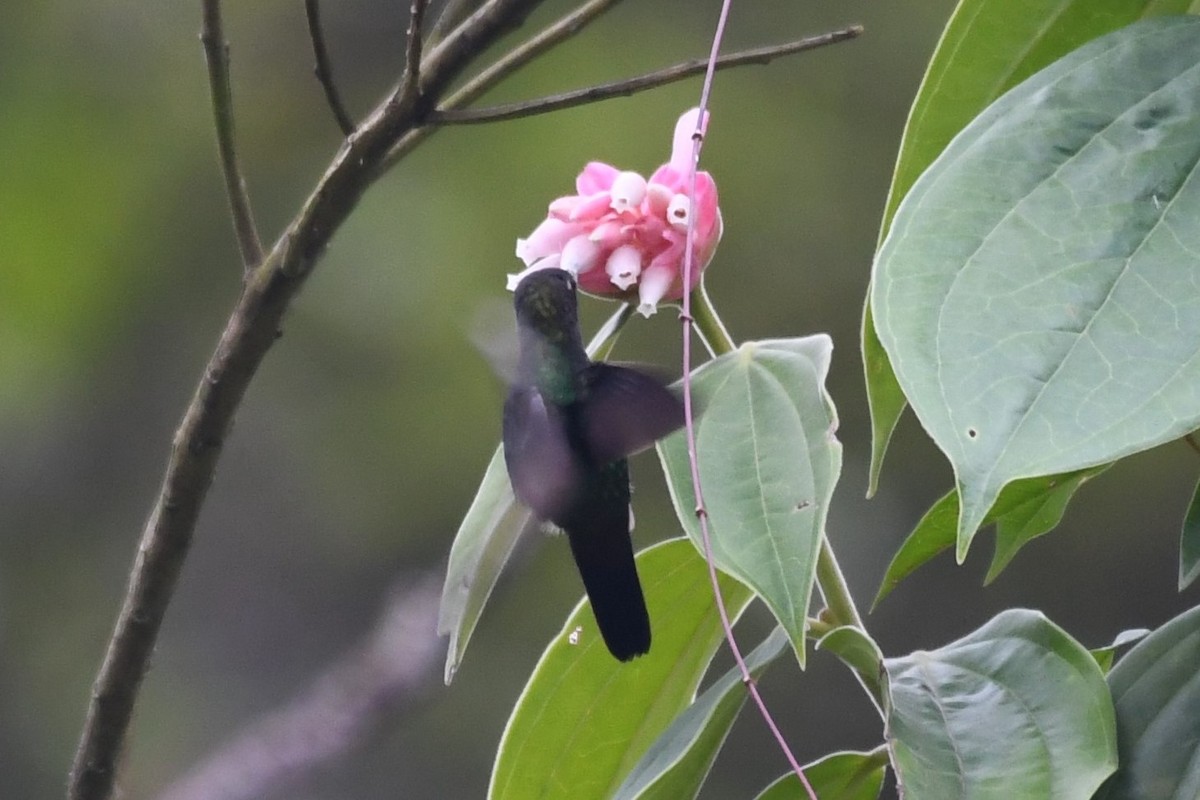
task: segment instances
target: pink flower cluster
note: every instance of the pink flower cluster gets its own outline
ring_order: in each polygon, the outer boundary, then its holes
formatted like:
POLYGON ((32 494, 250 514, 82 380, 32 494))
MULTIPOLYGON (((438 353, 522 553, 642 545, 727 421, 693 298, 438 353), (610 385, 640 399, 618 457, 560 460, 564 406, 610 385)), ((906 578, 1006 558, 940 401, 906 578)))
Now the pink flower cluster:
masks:
POLYGON ((681 299, 684 291, 682 273, 688 221, 695 214, 691 284, 686 290, 694 289, 714 252, 723 230, 715 183, 708 172, 696 173, 695 209, 689 200, 687 183, 699 110, 694 108, 682 115, 676 124, 671 159, 655 171, 648 180, 637 173, 599 162, 589 162, 576 179, 576 194, 558 198, 550 204, 547 218, 525 239, 517 239, 516 254, 526 265, 525 271, 508 276, 508 289, 512 290, 526 273, 542 268, 562 268, 576 275, 580 288, 589 293, 629 299, 637 293, 639 312, 649 318, 660 301, 681 299))

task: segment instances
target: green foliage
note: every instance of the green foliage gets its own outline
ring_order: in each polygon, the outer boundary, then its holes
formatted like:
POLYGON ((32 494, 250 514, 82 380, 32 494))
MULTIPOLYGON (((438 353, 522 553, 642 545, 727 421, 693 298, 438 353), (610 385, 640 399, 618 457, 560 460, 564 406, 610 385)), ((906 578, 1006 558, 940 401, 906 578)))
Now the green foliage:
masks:
MULTIPOLYGON (((1020 480, 1006 486, 984 520, 983 525, 996 523, 996 547, 985 583, 991 582, 1009 562, 1023 544, 1051 530, 1059 523, 1070 499, 1081 485, 1108 468, 1104 465, 1070 474, 1020 480)), ((943 496, 926 512, 892 559, 873 603, 877 605, 906 577, 923 564, 954 545, 959 514, 958 494, 952 491, 943 496)))
MULTIPOLYGON (((790 635, 797 658, 804 665, 806 618, 826 516, 841 466, 841 447, 835 437, 836 413, 824 388, 831 352, 829 337, 819 336, 802 339, 751 342, 698 368, 693 377, 693 394, 703 411, 696 423, 696 448, 715 564, 756 591, 790 635)), ((678 517, 696 546, 703 552, 684 434, 680 431, 660 443, 659 452, 678 517)))
POLYGON ((910 191, 876 260, 871 300, 877 330, 910 403, 956 471, 961 507, 956 546, 960 561, 1004 485, 1016 479, 1062 473, 1099 465, 1181 436, 1200 425, 1200 363, 1193 358, 1200 321, 1193 283, 1195 242, 1200 238, 1200 184, 1191 179, 1200 153, 1195 131, 1200 121, 1200 19, 1177 17, 1144 21, 1081 48, 1007 94, 959 135, 910 191))
MULTIPOLYGON (((1120 28, 1144 16, 1189 11, 1187 0, 1057 0, 1036 2, 1005 0, 961 0, 945 29, 909 113, 880 229, 881 244, 891 229, 894 215, 916 180, 943 151, 952 139, 979 113, 1016 84, 1090 40, 1120 28)), ((861 338, 873 430, 873 445, 870 484, 873 492, 891 434, 906 403, 890 361, 876 333, 871 304, 866 305, 861 338)))
MULTIPOLYGON (((491 780, 489 798, 556 798, 607 797, 616 789, 678 715, 688 706, 723 636, 706 565, 687 541, 673 540, 647 549, 637 556, 648 608, 654 625, 654 641, 650 653, 624 665, 611 657, 601 640, 586 600, 579 604, 541 658, 514 709, 502 738, 491 780)), ((735 581, 723 576, 720 581, 724 603, 734 619, 751 599, 751 593, 735 581)), ((707 763, 700 759, 688 762, 707 771, 707 763)))
POLYGON ((1179 570, 1178 587, 1181 591, 1191 584, 1200 573, 1200 482, 1198 482, 1194 491, 1182 524, 1180 543, 1179 570))
POLYGON ((1099 667, 1087 650, 1037 612, 1012 610, 1000 614, 974 633, 941 648, 885 661, 888 685, 887 736, 899 782, 908 798, 941 800, 1028 797, 1086 800, 1116 767, 1117 747, 1112 702, 1099 667))
POLYGON ((1195 798, 1200 794, 1200 685, 1196 666, 1200 663, 1200 608, 1193 608, 1147 636, 1119 661, 1108 676, 1116 711, 1120 766, 1117 772, 1096 796, 1098 800, 1138 800, 1195 798))
MULTIPOLYGON (((1007 0, 963 0, 945 31, 910 114, 889 197, 862 332, 874 438, 869 491, 874 491, 888 438, 908 403, 956 471, 956 487, 930 508, 895 555, 875 603, 924 563, 954 545, 960 562, 981 525, 996 525, 995 549, 985 582, 993 581, 1026 543, 1056 527, 1079 488, 1119 459, 1200 428, 1200 308, 1193 276, 1200 244, 1200 137, 1200 19, 1160 16, 1191 8, 1179 0, 1022 3, 1018 14, 1007 0)), ((822 633, 818 645, 848 665, 881 713, 885 745, 869 753, 833 753, 805 769, 820 799, 864 800, 879 796, 889 762, 907 799, 1091 797, 1124 758, 1104 797, 1151 798, 1150 777, 1166 775, 1186 794, 1200 784, 1178 742, 1195 741, 1193 693, 1184 672, 1197 661, 1194 611, 1149 636, 1108 672, 1119 650, 1147 633, 1131 630, 1091 653, 1037 611, 1005 610, 973 633, 938 649, 887 658, 869 632, 825 612, 809 616, 814 587, 830 598, 841 576, 817 570, 828 512, 841 467, 836 411, 825 387, 832 347, 827 336, 749 342, 693 370, 697 462, 714 557, 733 618, 758 596, 781 625, 747 660, 756 676, 790 646, 803 667, 809 628, 822 633)), ((585 601, 547 650, 510 717, 493 772, 491 797, 696 797, 745 701, 740 672, 731 669, 695 698, 720 636, 699 550, 704 551, 683 431, 658 444, 675 512, 694 547, 675 540, 638 556, 656 634, 650 656, 621 666, 599 645, 585 601)), ((520 524, 501 477, 490 473, 464 527, 475 556, 451 562, 462 597, 451 607, 451 663, 456 663, 520 524)), ((1200 487, 1181 538, 1180 586, 1200 573, 1200 487)), ((796 775, 783 776, 759 795, 770 800, 806 796, 796 775)))
MULTIPOLYGON (((719 679, 678 716, 645 754, 613 796, 615 800, 651 799, 680 800, 696 796, 747 697, 740 668, 734 667, 719 679)), ((766 668, 787 649, 789 638, 783 628, 776 628, 766 640, 746 656, 746 664, 753 678, 758 679, 766 668)))
MULTIPOLYGON (((839 752, 828 755, 817 761, 804 766, 805 775, 819 800, 875 800, 880 794, 886 771, 886 756, 882 750, 870 753, 852 752, 839 752)), ((808 796, 797 777, 790 773, 773 782, 755 800, 808 800, 808 796)))

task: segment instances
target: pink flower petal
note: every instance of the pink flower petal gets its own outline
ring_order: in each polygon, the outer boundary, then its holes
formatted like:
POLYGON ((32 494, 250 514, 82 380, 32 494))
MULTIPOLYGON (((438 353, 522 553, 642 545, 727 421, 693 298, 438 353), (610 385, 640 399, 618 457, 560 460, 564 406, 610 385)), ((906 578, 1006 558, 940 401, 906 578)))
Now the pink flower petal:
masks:
POLYGON ((623 291, 627 290, 638 281, 638 277, 641 273, 641 251, 633 245, 623 245, 612 252, 605 265, 605 272, 609 276, 611 283, 623 291))
POLYGON ((610 211, 611 195, 609 191, 601 191, 582 199, 572 210, 569 218, 573 221, 592 221, 600 219, 610 211))
POLYGON ((585 230, 583 225, 565 222, 554 218, 548 218, 541 223, 530 235, 527 239, 517 239, 516 254, 529 267, 533 262, 550 255, 559 253, 568 241, 585 230))
POLYGON ((588 163, 577 177, 576 182, 577 194, 586 196, 610 189, 619 172, 617 168, 603 162, 594 161, 588 163))
POLYGON ((576 275, 594 268, 599 262, 602 252, 600 245, 592 241, 589 236, 582 234, 571 239, 562 249, 560 267, 576 275))
MULTIPOLYGON (((694 142, 692 137, 696 130, 699 117, 699 108, 693 108, 681 115, 675 126, 671 159, 669 163, 674 169, 686 175, 693 161, 694 142)), ((708 117, 707 111, 700 127, 703 133, 707 128, 708 117)))
POLYGON ((618 220, 608 220, 597 225, 589 232, 589 238, 607 250, 611 250, 624 243, 626 237, 624 231, 625 225, 618 220))
POLYGON ((646 270, 642 275, 639 284, 639 304, 636 310, 647 318, 656 313, 658 301, 662 300, 675 278, 675 271, 669 268, 658 266, 646 270))
POLYGON ((635 172, 622 172, 615 178, 611 191, 611 208, 618 213, 638 211, 647 193, 647 182, 641 175, 635 172))

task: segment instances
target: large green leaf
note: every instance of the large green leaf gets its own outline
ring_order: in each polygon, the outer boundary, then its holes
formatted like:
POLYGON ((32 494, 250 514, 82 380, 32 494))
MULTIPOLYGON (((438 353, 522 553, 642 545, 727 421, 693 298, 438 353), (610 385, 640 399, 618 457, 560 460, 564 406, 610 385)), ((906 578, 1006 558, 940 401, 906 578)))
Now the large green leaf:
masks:
POLYGON ((1097 795, 1097 800, 1193 800, 1200 796, 1200 613, 1199 607, 1185 612, 1145 638, 1116 663, 1108 678, 1116 709, 1120 769, 1097 795))
MULTIPOLYGON (((760 595, 790 635, 796 655, 803 666, 806 618, 829 502, 841 468, 841 447, 834 435, 837 424, 835 410, 824 388, 832 347, 827 335, 797 339, 751 342, 698 368, 693 377, 693 395, 704 410, 695 425, 697 460, 710 529, 714 561, 720 569, 742 581, 760 595)), ((692 540, 703 551, 684 433, 680 431, 658 444, 675 510, 692 540)))
MULTIPOLYGON (((1024 79, 1083 44, 1145 16, 1195 11, 1198 3, 1187 0, 962 0, 947 24, 912 105, 900 147, 880 230, 880 243, 888 234, 897 208, 915 182, 960 130, 995 99, 1024 79)), ((886 447, 905 402, 886 352, 879 344, 869 303, 864 312, 862 347, 873 434, 870 494, 874 492, 886 447)))
MULTIPOLYGON (((697 688, 723 636, 706 564, 688 541, 677 539, 649 548, 638 555, 638 565, 654 630, 654 641, 650 653, 625 664, 613 659, 600 638, 585 598, 542 656, 511 715, 501 741, 489 788, 489 799, 609 797, 668 726, 694 700, 697 688)), ((719 576, 722 594, 731 618, 736 619, 753 596, 744 586, 725 576, 719 576)))
MULTIPOLYGON (((882 749, 870 753, 854 752, 840 752, 831 754, 803 767, 805 775, 819 800, 876 800, 881 790, 886 771, 887 760, 886 751, 882 749)), ((789 773, 775 781, 757 796, 756 800, 809 800, 809 795, 795 774, 789 773)))
POLYGON ((898 780, 909 800, 1052 798, 1059 800, 1086 800, 1116 767, 1117 749, 1112 701, 1100 669, 1088 651, 1038 612, 1010 609, 968 636, 939 649, 885 660, 889 693, 887 735, 898 780))
POLYGON ((1015 479, 1068 472, 1104 463, 1182 435, 1200 425, 1200 295, 1195 286, 1195 255, 1200 246, 1200 45, 1200 18, 1168 17, 1146 20, 1091 43, 1034 76, 995 103, 958 136, 907 194, 876 261, 871 299, 877 331, 913 409, 954 466, 961 504, 956 546, 959 561, 1004 485, 1015 479))
MULTIPOLYGON (((683 800, 697 795, 748 694, 739 668, 735 667, 713 684, 684 711, 652 745, 612 797, 616 800, 683 800)), ((765 668, 787 649, 789 638, 782 628, 777 627, 770 636, 746 657, 746 666, 757 680, 765 668)))
MULTIPOLYGON (((1108 464, 1068 474, 1018 480, 1007 485, 981 524, 997 523, 996 549, 985 583, 991 582, 1007 564, 1024 543, 1049 531, 1058 524, 1070 499, 1083 483, 1107 469, 1108 464)), ((959 514, 958 495, 952 491, 943 496, 929 509, 903 543, 889 565, 874 601, 875 606, 893 590, 900 581, 920 566, 954 545, 959 514)))
MULTIPOLYGON (((483 609, 521 535, 536 526, 529 510, 517 502, 513 494, 504 461, 502 447, 498 447, 487 467, 479 488, 459 528, 452 545, 439 610, 438 635, 449 635, 447 658, 444 670, 444 680, 448 684, 452 681, 483 609)), ((602 359, 608 355, 633 308, 624 303, 603 325, 588 345, 589 356, 602 359)))

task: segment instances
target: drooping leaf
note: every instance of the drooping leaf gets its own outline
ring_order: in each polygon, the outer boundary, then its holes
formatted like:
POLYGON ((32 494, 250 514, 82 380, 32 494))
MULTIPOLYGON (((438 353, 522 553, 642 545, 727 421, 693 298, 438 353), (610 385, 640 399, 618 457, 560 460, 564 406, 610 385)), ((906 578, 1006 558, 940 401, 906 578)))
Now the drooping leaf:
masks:
MULTIPOLYGON (((694 700, 697 688, 723 636, 712 594, 707 565, 687 540, 677 539, 648 548, 636 557, 655 634, 650 653, 625 664, 614 660, 604 646, 585 598, 577 607, 543 655, 516 704, 503 735, 492 774, 489 799, 609 797, 666 728, 694 700)), ((736 619, 752 597, 748 589, 729 577, 720 575, 721 592, 732 619, 736 619)))
POLYGON ((1106 470, 1110 464, 1102 465, 1068 474, 1021 480, 1007 485, 997 500, 991 515, 996 524, 996 543, 992 561, 984 581, 985 585, 991 583, 1010 562, 1020 548, 1031 540, 1052 530, 1061 520, 1067 504, 1082 484, 1106 470))
POLYGON ((502 447, 498 447, 490 462, 478 491, 460 527, 452 546, 439 611, 438 634, 450 636, 444 675, 446 685, 452 681, 485 604, 522 533, 536 527, 530 511, 515 501, 505 466, 502 447))
MULTIPOLYGON (((961 0, 948 22, 910 109, 882 220, 879 241, 884 241, 899 205, 917 179, 976 115, 1016 84, 1089 41, 1147 16, 1196 12, 1200 4, 1187 0, 1040 0, 1033 2, 1006 0, 961 0)), ((877 336, 869 303, 864 310, 862 345, 873 436, 869 495, 874 493, 887 444, 906 403, 888 357, 877 336)))
POLYGON ((977 631, 937 650, 884 660, 888 682, 887 737, 899 783, 910 800, 1049 798, 1057 800, 1086 800, 1116 767, 1116 732, 1111 698, 1098 665, 1087 650, 1038 612, 1012 609, 997 616, 977 631))
MULTIPOLYGON (((652 745, 612 797, 616 800, 679 800, 696 797, 715 759, 748 695, 740 669, 735 667, 718 680, 681 713, 652 745)), ((782 628, 777 627, 770 636, 746 657, 746 664, 753 676, 758 679, 766 667, 788 648, 789 638, 782 628)))
POLYGON ((1181 591, 1191 584, 1200 573, 1200 481, 1194 490, 1192 499, 1186 512, 1181 531, 1180 546, 1178 587, 1181 591))
POLYGON ((1138 641, 1151 633, 1149 629, 1140 628, 1123 631, 1117 635, 1112 643, 1104 647, 1090 650, 1090 652, 1104 673, 1107 674, 1111 668, 1117 651, 1122 647, 1138 641))
POLYGON ((851 668, 858 679, 874 702, 879 713, 883 714, 884 691, 882 662, 883 656, 878 644, 862 629, 855 626, 841 626, 825 634, 817 643, 817 647, 831 652, 851 668))
MULTIPOLYGON (((502 447, 498 447, 487 467, 479 488, 457 532, 452 546, 439 609, 438 635, 449 635, 447 658, 444 670, 444 682, 449 685, 460 664, 473 631, 503 569, 522 534, 536 526, 530 512, 515 499, 504 462, 502 447)), ((588 346, 589 356, 603 359, 610 351, 625 321, 629 319, 633 308, 624 303, 603 325, 588 346)), ((496 366, 502 374, 506 371, 503 364, 496 366)))
MULTIPOLYGON (((1023 544, 1055 527, 1061 519, 1068 501, 1083 483, 1107 469, 1108 465, 1068 474, 1018 480, 1006 486, 982 524, 997 523, 996 550, 985 583, 994 579, 1023 544)), ((898 583, 926 562, 954 545, 959 513, 957 494, 952 491, 941 498, 929 509, 903 543, 889 565, 874 601, 875 606, 893 590, 898 583)))
POLYGON ((871 301, 877 330, 910 404, 955 469, 961 506, 956 549, 959 561, 1004 485, 1016 479, 1067 472, 1098 465, 1170 440, 1200 426, 1200 298, 1194 287, 1195 253, 1200 237, 1200 135, 1200 18, 1166 17, 1141 22, 1091 43, 1030 78, 995 103, 960 134, 910 190, 876 259, 871 301))
POLYGON ((1185 612, 1143 639, 1117 663, 1108 677, 1116 710, 1120 768, 1096 795, 1096 800, 1188 800, 1200 796, 1200 681, 1197 668, 1200 663, 1200 611, 1200 607, 1185 612))
MULTIPOLYGON (((843 752, 833 753, 803 767, 803 771, 819 800, 875 800, 879 796, 886 773, 887 760, 886 751, 882 749, 870 753, 856 752, 843 752)), ((794 774, 788 773, 775 781, 757 796, 756 800, 809 800, 809 795, 794 774)))
MULTIPOLYGON (((827 335, 797 339, 751 342, 698 368, 693 375, 693 395, 704 412, 696 422, 696 449, 715 562, 720 569, 742 581, 762 597, 791 638, 797 658, 803 666, 805 623, 828 506, 841 466, 841 444, 835 439, 836 414, 824 386, 832 345, 827 335)), ((697 547, 703 551, 684 433, 680 431, 660 442, 658 448, 677 515, 697 547)))

